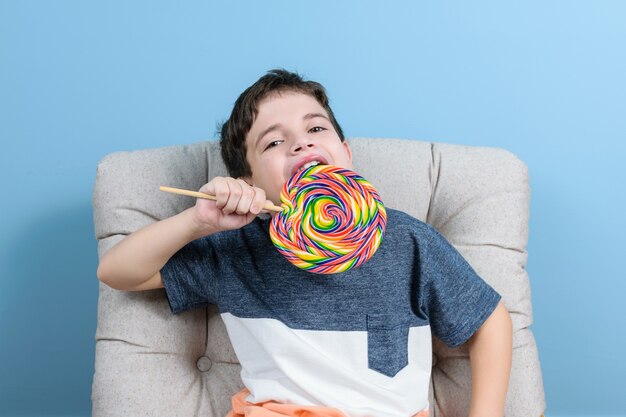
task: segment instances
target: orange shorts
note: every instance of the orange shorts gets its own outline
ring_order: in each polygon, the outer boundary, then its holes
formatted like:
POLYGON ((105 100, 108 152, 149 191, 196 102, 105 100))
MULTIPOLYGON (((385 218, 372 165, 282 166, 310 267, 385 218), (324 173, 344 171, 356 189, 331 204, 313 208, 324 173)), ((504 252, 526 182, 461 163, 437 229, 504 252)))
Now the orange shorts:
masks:
MULTIPOLYGON (((232 397, 232 411, 225 417, 327 417, 347 417, 343 412, 335 408, 316 406, 303 406, 288 404, 284 404, 271 401, 255 404, 247 402, 246 397, 251 393, 246 389, 244 389, 232 397)), ((428 411, 424 410, 414 415, 413 417, 428 417, 428 411)))

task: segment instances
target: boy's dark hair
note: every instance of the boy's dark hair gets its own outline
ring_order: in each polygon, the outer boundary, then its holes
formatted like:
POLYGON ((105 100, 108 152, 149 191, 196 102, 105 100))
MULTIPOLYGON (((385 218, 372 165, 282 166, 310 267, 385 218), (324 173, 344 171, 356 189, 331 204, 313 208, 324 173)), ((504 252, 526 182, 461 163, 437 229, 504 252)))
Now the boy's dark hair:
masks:
POLYGON ((258 104, 269 95, 274 93, 293 92, 303 93, 312 97, 325 109, 333 126, 341 140, 344 141, 344 135, 329 105, 329 101, 324 88, 321 84, 313 81, 305 81, 300 75, 281 69, 274 69, 269 71, 240 95, 235 103, 229 119, 221 126, 220 142, 222 158, 230 175, 235 178, 252 175, 251 169, 246 158, 246 137, 258 113, 258 104))

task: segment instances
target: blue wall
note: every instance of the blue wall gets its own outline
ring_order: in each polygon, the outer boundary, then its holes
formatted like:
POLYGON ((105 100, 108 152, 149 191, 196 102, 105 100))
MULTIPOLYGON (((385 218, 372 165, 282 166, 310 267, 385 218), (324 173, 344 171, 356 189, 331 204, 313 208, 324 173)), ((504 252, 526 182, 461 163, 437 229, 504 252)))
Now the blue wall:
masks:
POLYGON ((322 82, 328 88, 334 109, 348 136, 398 137, 508 148, 529 164, 532 196, 528 271, 532 281, 535 313, 534 331, 540 348, 548 405, 547 415, 626 415, 623 392, 626 301, 626 273, 617 265, 624 259, 626 123, 626 3, 621 1, 431 2, 330 1, 290 2, 31 1, 0 0, 0 191, 3 195, 0 241, 0 415, 89 415, 97 300, 96 251, 90 202, 96 164, 107 152, 188 143, 214 138, 217 123, 226 118, 237 95, 267 69, 282 66, 322 82))

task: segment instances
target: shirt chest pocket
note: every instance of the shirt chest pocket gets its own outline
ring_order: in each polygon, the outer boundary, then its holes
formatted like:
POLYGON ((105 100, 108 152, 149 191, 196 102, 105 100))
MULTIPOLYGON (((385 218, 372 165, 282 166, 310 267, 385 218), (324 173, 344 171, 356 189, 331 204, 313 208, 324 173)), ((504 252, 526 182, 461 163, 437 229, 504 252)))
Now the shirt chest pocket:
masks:
POLYGON ((368 367, 371 369, 390 377, 393 377, 408 364, 408 341, 409 323, 405 320, 400 319, 396 316, 388 314, 373 314, 367 316, 368 367))

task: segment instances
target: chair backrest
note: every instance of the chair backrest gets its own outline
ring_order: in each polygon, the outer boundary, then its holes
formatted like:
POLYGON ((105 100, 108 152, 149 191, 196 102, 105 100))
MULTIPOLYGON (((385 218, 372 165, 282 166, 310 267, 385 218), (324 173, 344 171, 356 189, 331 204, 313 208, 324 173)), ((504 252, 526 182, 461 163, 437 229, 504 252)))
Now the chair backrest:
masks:
MULTIPOLYGON (((529 199, 527 166, 509 152, 500 149, 392 139, 350 138, 354 161, 354 169, 373 184, 388 207, 399 209, 434 226, 458 249, 480 275, 501 293, 513 319, 513 366, 506 408, 506 416, 541 416, 545 407, 542 379, 536 346, 531 330, 532 312, 529 281, 526 271, 529 199)), ((196 416, 223 417, 230 409, 230 397, 241 388, 240 369, 221 320, 213 308, 172 315, 163 290, 135 293, 119 292, 101 284, 100 289, 95 371, 92 396, 94 416, 196 416)), ((101 255, 126 235, 152 222, 175 214, 194 204, 193 198, 159 193, 158 186, 164 185, 197 190, 212 177, 227 174, 216 142, 201 143, 110 154, 98 166, 93 198, 95 229, 101 255)), ((451 350, 435 339, 431 391, 432 416, 467 416, 470 396, 470 371, 466 345, 451 350)))

